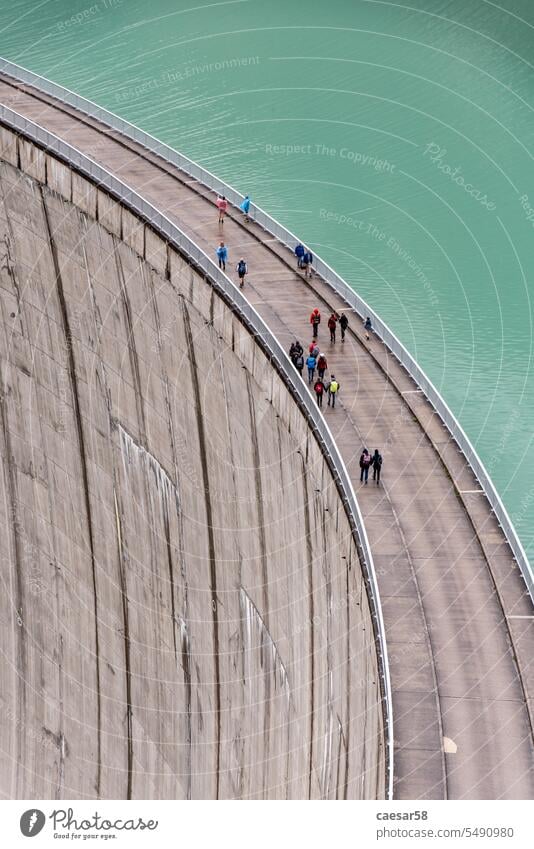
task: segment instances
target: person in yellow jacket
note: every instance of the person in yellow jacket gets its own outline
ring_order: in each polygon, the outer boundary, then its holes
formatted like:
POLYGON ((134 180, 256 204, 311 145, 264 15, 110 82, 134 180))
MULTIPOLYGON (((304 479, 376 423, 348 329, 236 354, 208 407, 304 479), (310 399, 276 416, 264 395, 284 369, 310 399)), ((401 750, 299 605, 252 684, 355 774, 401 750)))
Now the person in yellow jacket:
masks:
POLYGON ((328 406, 335 407, 335 400, 340 388, 340 384, 336 379, 333 373, 328 384, 328 406))

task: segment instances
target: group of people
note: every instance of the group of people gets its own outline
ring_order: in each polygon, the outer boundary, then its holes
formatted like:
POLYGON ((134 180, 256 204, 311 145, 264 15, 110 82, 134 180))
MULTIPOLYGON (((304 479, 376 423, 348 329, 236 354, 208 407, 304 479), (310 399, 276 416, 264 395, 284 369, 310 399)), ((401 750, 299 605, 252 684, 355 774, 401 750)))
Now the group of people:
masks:
POLYGON ((326 356, 321 352, 315 340, 309 346, 306 358, 301 343, 297 340, 290 345, 289 356, 298 372, 302 375, 305 364, 308 372, 308 385, 313 386, 318 406, 322 408, 323 397, 326 393, 328 400, 328 406, 335 407, 335 401, 340 388, 340 383, 332 372, 329 380, 325 380, 325 374, 328 368, 326 356))
MULTIPOLYGON (((340 389, 340 384, 333 373, 325 380, 328 364, 326 356, 320 349, 317 343, 321 314, 319 308, 312 310, 309 321, 312 326, 312 340, 306 356, 301 343, 297 340, 290 346, 289 355, 296 369, 302 376, 305 364, 308 372, 308 384, 313 387, 319 409, 323 404, 323 397, 327 395, 329 407, 335 408, 335 402, 340 389)), ((360 457, 360 482, 367 485, 370 467, 373 469, 373 480, 379 486, 382 464, 382 456, 377 448, 372 456, 365 447, 360 457)), ((335 344, 338 323, 341 331, 341 342, 344 343, 349 321, 345 313, 332 312, 327 321, 331 344, 335 344)), ((298 268, 303 271, 306 277, 311 276, 313 259, 311 251, 299 242, 294 250, 298 268)), ((228 248, 222 240, 216 249, 219 266, 225 272, 228 258, 228 248)), ((217 196, 216 204, 219 214, 219 225, 223 225, 228 206, 225 195, 217 196)), ((248 268, 245 258, 241 257, 236 266, 240 287, 243 287, 248 268)), ((246 221, 249 221, 250 198, 247 194, 240 206, 246 221)), ((372 329, 371 320, 368 316, 364 324, 365 333, 367 340, 372 329)))
MULTIPOLYGON (((340 384, 335 375, 331 374, 329 379, 324 379, 328 368, 327 356, 321 351, 317 341, 321 316, 319 309, 315 307, 311 312, 309 321, 312 326, 312 333, 313 337, 306 354, 299 340, 292 342, 289 351, 289 356, 298 372, 302 375, 306 364, 308 375, 308 385, 313 388, 319 409, 323 407, 323 398, 326 394, 328 398, 328 405, 335 409, 335 402, 340 389, 340 384)), ((369 469, 373 469, 373 480, 379 485, 382 466, 382 456, 377 448, 372 456, 365 447, 360 457, 360 480, 364 485, 368 484, 369 469)), ((345 342, 345 335, 349 322, 345 313, 338 314, 334 311, 328 319, 328 328, 330 332, 330 341, 333 345, 336 340, 337 324, 341 330, 341 341, 345 342)), ((365 333, 367 338, 372 326, 371 319, 367 318, 364 324, 365 333)))
MULTIPOLYGON (((226 271, 226 263, 228 259, 228 249, 223 240, 220 242, 216 250, 220 270, 226 271)), ((248 273, 248 264, 242 256, 236 265, 240 288, 244 287, 245 278, 248 273)), ((219 225, 223 225, 225 216, 228 208, 228 202, 224 195, 217 197, 216 203, 219 213, 219 225)), ((244 214, 245 221, 249 221, 250 199, 247 194, 240 206, 244 214)))
MULTIPOLYGON (((218 211, 218 221, 219 225, 224 225, 224 219, 228 209, 228 201, 224 195, 217 195, 216 204, 218 211)), ((244 220, 248 222, 250 220, 249 213, 251 203, 250 198, 247 194, 239 206, 244 215, 244 220)))
POLYGON ((382 465, 382 457, 378 449, 375 449, 374 454, 370 455, 367 448, 363 448, 359 463, 360 467, 360 482, 366 485, 368 484, 369 469, 373 467, 373 481, 375 481, 377 486, 379 485, 382 465))
POLYGON ((297 267, 304 272, 305 277, 311 276, 312 271, 313 255, 310 250, 300 243, 298 243, 294 250, 295 255, 297 259, 297 267))
MULTIPOLYGON (((225 271, 226 269, 226 264, 228 257, 228 249, 223 240, 216 249, 216 253, 218 260, 219 268, 225 271)), ((236 270, 238 275, 240 288, 242 288, 244 284, 245 278, 248 272, 248 267, 247 263, 243 257, 241 257, 236 266, 236 270)))
MULTIPOLYGON (((336 338, 337 325, 339 324, 341 332, 341 342, 345 343, 345 336, 349 323, 348 317, 343 311, 340 315, 334 311, 329 318, 327 324, 330 334, 330 342, 335 344, 336 338)), ((312 326, 313 339, 317 339, 319 327, 321 320, 321 315, 319 309, 315 307, 310 316, 310 323, 312 326)))

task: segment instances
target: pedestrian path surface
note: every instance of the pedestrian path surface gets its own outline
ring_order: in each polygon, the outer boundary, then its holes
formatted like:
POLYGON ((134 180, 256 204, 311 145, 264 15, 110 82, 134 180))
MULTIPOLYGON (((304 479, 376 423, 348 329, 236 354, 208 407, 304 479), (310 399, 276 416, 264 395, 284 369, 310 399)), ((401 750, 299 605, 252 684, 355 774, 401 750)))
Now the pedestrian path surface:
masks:
POLYGON ((428 402, 404 370, 375 337, 367 340, 360 320, 352 313, 346 343, 330 344, 326 321, 331 311, 346 307, 317 276, 308 281, 298 270, 291 252, 234 209, 220 228, 213 192, 132 142, 44 96, 0 76, 0 100, 9 98, 10 107, 45 127, 97 161, 153 203, 216 261, 215 250, 222 237, 230 249, 227 272, 237 285, 236 262, 243 255, 250 271, 243 292, 286 348, 298 337, 306 349, 311 339, 309 314, 317 305, 323 317, 318 340, 341 387, 335 411, 325 406, 323 411, 348 468, 365 521, 378 576, 388 642, 393 692, 395 755, 395 797, 400 799, 485 798, 534 799, 534 771, 532 717, 534 689, 534 610, 509 547, 485 497, 464 458, 428 402), (381 486, 359 484, 359 457, 363 446, 381 451, 384 461, 381 486))

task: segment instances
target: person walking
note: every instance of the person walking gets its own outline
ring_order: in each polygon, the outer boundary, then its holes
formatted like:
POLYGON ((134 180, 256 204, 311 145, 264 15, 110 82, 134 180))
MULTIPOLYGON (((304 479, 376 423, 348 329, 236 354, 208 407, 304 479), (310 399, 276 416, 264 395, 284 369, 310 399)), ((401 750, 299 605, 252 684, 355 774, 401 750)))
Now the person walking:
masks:
POLYGON ((318 378, 313 387, 316 394, 317 403, 319 408, 322 408, 322 404, 323 396, 325 390, 325 386, 322 379, 318 378))
POLYGON ((337 326, 337 314, 332 313, 328 321, 328 326, 330 333, 330 339, 331 343, 335 343, 336 332, 337 326))
POLYGON ((327 368, 327 359, 323 353, 319 353, 317 360, 317 368, 319 377, 322 381, 324 379, 324 375, 327 368))
POLYGON ((313 381, 315 372, 316 364, 316 358, 310 354, 307 359, 306 363, 308 370, 308 381, 310 385, 313 381))
POLYGON ((360 482, 365 482, 366 486, 368 484, 368 480, 369 468, 371 464, 371 457, 367 449, 364 448, 360 457, 360 467, 361 471, 360 476, 360 482))
POLYGON ((295 255, 297 259, 297 266, 299 269, 302 268, 302 257, 304 256, 305 250, 304 246, 300 243, 298 243, 294 250, 295 255))
POLYGON ((219 213, 218 223, 222 225, 224 222, 224 218, 228 207, 228 203, 224 195, 217 197, 216 203, 219 213))
POLYGON ((370 317, 367 317, 364 326, 366 339, 369 340, 370 336, 369 337, 369 332, 372 331, 372 323, 370 317))
POLYGON ((219 268, 220 268, 224 271, 226 267, 226 262, 228 255, 228 251, 223 241, 222 240, 216 250, 216 253, 218 257, 219 268))
POLYGON ((303 354, 303 350, 300 343, 297 339, 296 341, 292 343, 289 350, 289 354, 290 358, 293 362, 298 356, 303 354))
POLYGON ((309 249, 305 248, 305 251, 302 257, 301 262, 301 267, 304 271, 305 277, 311 276, 311 271, 312 271, 311 267, 313 262, 313 255, 309 249))
POLYGON ((336 379, 334 374, 332 374, 328 385, 328 406, 335 407, 335 400, 340 388, 340 384, 336 379))
POLYGON ((246 223, 250 220, 249 215, 250 203, 250 199, 247 194, 244 199, 240 205, 240 209, 244 212, 244 219, 246 223))
POLYGON ((242 257, 236 265, 236 271, 237 271, 240 283, 240 288, 243 288, 245 277, 248 272, 248 268, 247 264, 242 257))
POLYGON ((373 480, 376 481, 376 485, 379 485, 380 481, 380 477, 382 464, 382 456, 376 448, 372 457, 373 475, 373 480))
POLYGON ((341 342, 344 343, 345 339, 345 335, 349 322, 347 316, 343 312, 339 318, 339 322, 341 330, 341 342))
POLYGON ((294 362, 295 367, 300 374, 302 376, 304 365, 304 358, 302 353, 296 356, 294 362))
POLYGON ((318 335, 318 328, 321 321, 321 315, 319 310, 316 306, 312 312, 310 316, 310 323, 312 324, 313 332, 313 338, 316 339, 318 335))

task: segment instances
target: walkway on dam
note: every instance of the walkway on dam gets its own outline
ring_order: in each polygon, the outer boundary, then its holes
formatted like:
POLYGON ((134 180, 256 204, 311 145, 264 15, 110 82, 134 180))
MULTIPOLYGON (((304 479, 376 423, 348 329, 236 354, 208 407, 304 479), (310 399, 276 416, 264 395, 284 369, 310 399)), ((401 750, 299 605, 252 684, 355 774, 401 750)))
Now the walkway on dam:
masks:
POLYGON ((286 348, 298 337, 306 348, 310 339, 309 311, 318 305, 323 317, 318 339, 342 387, 335 411, 325 407, 324 412, 347 466, 362 510, 376 566, 385 619, 393 689, 396 798, 534 798, 534 772, 532 716, 534 693, 534 611, 515 561, 485 497, 454 441, 413 381, 376 338, 366 340, 360 320, 349 311, 350 326, 346 344, 329 344, 326 321, 330 312, 347 308, 317 276, 308 281, 296 269, 293 255, 253 223, 245 224, 240 213, 232 209, 223 229, 218 227, 213 193, 132 142, 42 95, 0 76, 0 100, 83 151, 134 188, 167 215, 215 260, 215 248, 222 236, 230 249, 229 275, 236 281, 235 264, 242 254, 250 267, 244 293, 286 348), (358 460, 364 444, 371 452, 378 446, 384 458, 382 487, 360 486, 358 460))

